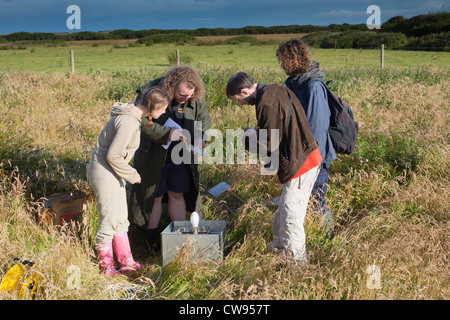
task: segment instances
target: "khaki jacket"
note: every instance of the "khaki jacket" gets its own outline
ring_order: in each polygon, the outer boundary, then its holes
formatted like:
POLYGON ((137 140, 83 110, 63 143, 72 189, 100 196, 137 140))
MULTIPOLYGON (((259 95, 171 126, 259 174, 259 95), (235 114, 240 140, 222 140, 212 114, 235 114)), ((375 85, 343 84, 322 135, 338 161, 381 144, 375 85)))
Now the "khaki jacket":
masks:
POLYGON ((96 162, 100 164, 110 171, 114 173, 120 178, 132 184, 136 183, 140 178, 138 172, 129 164, 139 146, 140 140, 140 127, 141 119, 140 112, 133 103, 117 103, 113 106, 110 119, 98 137, 95 148, 92 154, 91 162, 96 162))

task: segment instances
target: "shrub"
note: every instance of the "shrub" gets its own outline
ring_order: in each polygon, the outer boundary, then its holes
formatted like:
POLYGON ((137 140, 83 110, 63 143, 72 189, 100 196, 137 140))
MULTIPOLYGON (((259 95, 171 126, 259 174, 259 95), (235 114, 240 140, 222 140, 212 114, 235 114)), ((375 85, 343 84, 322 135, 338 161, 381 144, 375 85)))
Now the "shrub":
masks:
MULTIPOLYGON (((193 60, 192 56, 189 55, 184 53, 185 54, 180 54, 179 60, 180 58, 180 64, 189 64, 193 62, 193 60)), ((176 56, 176 52, 174 51, 167 54, 167 58, 170 65, 174 65, 177 63, 176 56)))
POLYGON ((153 44, 164 43, 175 43, 180 44, 193 42, 197 39, 195 37, 187 34, 181 33, 173 33, 169 34, 157 34, 148 36, 140 39, 136 41, 136 43, 141 44, 145 44, 149 43, 153 44))
POLYGON ((382 43, 387 47, 402 47, 408 43, 407 37, 401 33, 387 33, 365 32, 358 32, 350 31, 337 34, 334 34, 330 32, 321 32, 308 35, 302 39, 309 45, 314 47, 329 48, 337 48, 341 49, 352 48, 370 48, 379 47, 382 43))
POLYGON ((251 36, 245 35, 241 36, 239 36, 228 39, 224 41, 224 44, 228 44, 235 45, 245 43, 255 44, 259 41, 257 39, 251 36))
POLYGON ((417 49, 439 51, 450 51, 450 32, 443 32, 438 34, 430 34, 420 37, 415 37, 411 38, 405 48, 412 49, 417 49))

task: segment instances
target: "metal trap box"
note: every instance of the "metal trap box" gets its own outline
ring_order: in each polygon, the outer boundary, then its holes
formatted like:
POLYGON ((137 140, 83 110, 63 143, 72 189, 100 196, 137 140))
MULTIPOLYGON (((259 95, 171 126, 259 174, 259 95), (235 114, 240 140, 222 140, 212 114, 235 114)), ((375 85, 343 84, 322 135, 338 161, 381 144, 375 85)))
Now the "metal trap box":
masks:
POLYGON ((176 221, 172 222, 165 228, 161 234, 162 260, 163 265, 167 263, 173 259, 179 250, 186 250, 186 254, 188 254, 191 261, 206 260, 223 261, 224 245, 226 233, 226 220, 217 220, 215 221, 201 220, 198 229, 198 233, 194 235, 194 229, 189 221, 176 221))

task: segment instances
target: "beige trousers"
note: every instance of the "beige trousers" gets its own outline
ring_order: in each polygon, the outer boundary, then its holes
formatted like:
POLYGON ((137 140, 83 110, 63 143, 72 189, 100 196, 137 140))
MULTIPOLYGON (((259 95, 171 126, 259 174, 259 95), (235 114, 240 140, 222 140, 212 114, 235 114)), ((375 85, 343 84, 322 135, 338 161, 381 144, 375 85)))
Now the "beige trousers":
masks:
POLYGON ((274 251, 277 249, 282 251, 291 255, 297 260, 302 263, 307 264, 306 245, 305 233, 303 225, 308 203, 312 189, 319 172, 319 166, 317 166, 295 179, 287 182, 283 185, 282 194, 278 204, 278 208, 274 216, 272 224, 273 240, 270 246, 270 250, 274 251))
POLYGON ((121 234, 128 231, 129 224, 128 217, 128 211, 125 186, 126 182, 113 173, 112 169, 106 168, 102 165, 96 162, 91 160, 88 169, 88 180, 96 196, 97 208, 99 216, 99 221, 96 233, 96 243, 102 244, 111 242, 115 234, 121 234))

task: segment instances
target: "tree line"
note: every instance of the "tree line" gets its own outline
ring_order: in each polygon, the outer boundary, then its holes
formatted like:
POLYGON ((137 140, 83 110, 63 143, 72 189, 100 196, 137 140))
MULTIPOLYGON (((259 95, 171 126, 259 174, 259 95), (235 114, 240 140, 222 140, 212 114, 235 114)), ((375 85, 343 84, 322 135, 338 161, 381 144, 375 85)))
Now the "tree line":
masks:
POLYGON ((345 24, 339 25, 333 24, 328 26, 299 25, 279 26, 263 27, 265 26, 248 26, 240 28, 200 28, 192 30, 174 29, 159 29, 137 30, 121 29, 108 32, 97 32, 85 31, 62 34, 54 33, 40 33, 18 32, 1 36, 7 42, 25 41, 54 40, 72 41, 85 40, 132 39, 140 39, 157 35, 183 34, 194 37, 201 36, 223 36, 244 35, 267 34, 305 33, 323 31, 340 32, 354 30, 362 30, 367 29, 366 24, 355 25, 345 24))
POLYGON ((303 40, 313 47, 330 48, 370 48, 379 47, 382 43, 388 48, 445 51, 450 51, 450 12, 439 12, 425 15, 421 15, 406 19, 402 16, 397 16, 390 19, 383 24, 380 29, 371 31, 365 30, 347 31, 336 33, 327 31, 323 32, 316 32, 308 34, 303 40))
POLYGON ((58 41, 99 40, 132 39, 138 39, 136 43, 157 43, 194 42, 198 36, 237 36, 261 34, 287 34, 291 33, 308 34, 304 39, 310 46, 325 48, 369 48, 378 47, 381 43, 390 48, 442 50, 450 52, 450 12, 439 12, 416 16, 406 20, 403 16, 396 16, 383 23, 379 30, 369 30, 365 24, 352 25, 345 23, 341 25, 332 24, 328 26, 296 25, 266 27, 262 26, 248 26, 240 28, 201 28, 192 30, 174 29, 159 29, 137 30, 121 29, 108 32, 97 32, 85 31, 62 34, 54 33, 39 33, 19 32, 0 36, 0 42, 11 42, 28 41, 46 43, 58 41))

